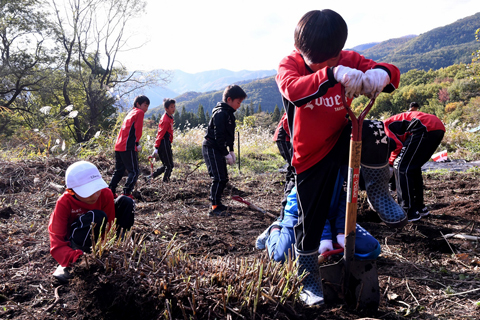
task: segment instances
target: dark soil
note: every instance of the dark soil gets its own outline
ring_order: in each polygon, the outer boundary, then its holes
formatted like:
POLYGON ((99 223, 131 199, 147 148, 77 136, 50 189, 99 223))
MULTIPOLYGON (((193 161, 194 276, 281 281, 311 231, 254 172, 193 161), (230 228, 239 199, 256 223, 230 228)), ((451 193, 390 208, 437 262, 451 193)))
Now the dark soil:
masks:
MULTIPOLYGON (((113 259, 88 265, 83 261, 75 267, 75 277, 68 285, 61 285, 51 276, 57 265, 49 253, 48 220, 59 194, 50 184, 63 185, 65 170, 75 160, 50 159, 48 163, 44 161, 0 162, 0 319, 216 319, 220 318, 241 319, 356 319, 364 317, 383 319, 477 319, 480 309, 480 253, 479 242, 452 237, 444 238, 448 234, 480 236, 480 190, 478 174, 452 172, 442 175, 425 173, 425 198, 431 214, 397 232, 382 224, 376 213, 370 210, 362 193, 357 221, 382 243, 382 252, 377 261, 381 300, 378 312, 358 312, 341 305, 304 308, 301 304, 289 301, 283 304, 261 296, 255 314, 251 307, 239 310, 233 303, 222 303, 222 295, 197 286, 198 300, 185 289, 186 280, 175 279, 175 271, 169 275, 168 285, 157 279, 154 272, 148 273, 145 268, 123 270, 115 266, 113 259), (117 270, 106 274, 105 269, 117 270)), ((140 177, 136 191, 137 205, 134 231, 136 237, 143 235, 148 243, 157 243, 159 251, 163 250, 162 243, 168 245, 174 236, 195 267, 190 264, 171 266, 169 270, 182 267, 182 272, 189 269, 193 277, 211 272, 211 284, 220 287, 223 282, 221 266, 214 270, 208 269, 207 262, 215 259, 234 266, 239 259, 265 259, 265 253, 254 249, 255 239, 272 221, 279 211, 284 178, 281 173, 233 177, 225 193, 225 204, 230 205, 232 216, 223 218, 212 218, 207 215, 209 207, 208 197, 210 181, 207 174, 195 169, 193 165, 177 165, 170 184, 164 184, 158 179, 148 184, 140 177), (267 211, 267 214, 249 210, 246 206, 229 198, 235 193, 267 211)), ((113 161, 102 157, 88 159, 98 166, 107 183, 112 175, 113 161)), ((143 174, 149 174, 149 168, 145 165, 143 174)))

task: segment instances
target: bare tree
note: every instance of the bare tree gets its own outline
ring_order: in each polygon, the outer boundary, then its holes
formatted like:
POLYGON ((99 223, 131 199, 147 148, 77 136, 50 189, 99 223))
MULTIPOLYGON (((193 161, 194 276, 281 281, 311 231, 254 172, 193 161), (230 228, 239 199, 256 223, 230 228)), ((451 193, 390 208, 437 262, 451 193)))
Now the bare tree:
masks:
MULTIPOLYGON (((45 42, 50 37, 51 26, 47 19, 47 15, 42 11, 41 0, 20 0, 12 1, 0 0, 0 104, 2 113, 8 114, 27 113, 32 112, 26 105, 14 103, 21 95, 38 90, 40 82, 46 78, 45 70, 51 62, 45 42)), ((4 132, 12 117, 8 116, 2 116, 0 122, 0 132, 4 132)))
POLYGON ((65 76, 63 86, 63 96, 67 105, 72 104, 72 94, 78 94, 78 87, 71 85, 72 79, 81 86, 83 96, 84 108, 80 106, 74 106, 80 111, 80 115, 74 120, 75 132, 75 138, 77 142, 89 140, 93 135, 115 111, 114 105, 115 97, 108 93, 112 89, 123 85, 128 91, 120 93, 120 96, 143 87, 167 82, 169 74, 161 71, 153 76, 142 74, 136 71, 129 72, 124 65, 117 61, 117 54, 124 50, 131 50, 128 46, 128 27, 144 10, 146 3, 142 0, 66 0, 63 5, 57 0, 51 0, 55 10, 58 33, 58 40, 64 51, 64 68, 65 76))

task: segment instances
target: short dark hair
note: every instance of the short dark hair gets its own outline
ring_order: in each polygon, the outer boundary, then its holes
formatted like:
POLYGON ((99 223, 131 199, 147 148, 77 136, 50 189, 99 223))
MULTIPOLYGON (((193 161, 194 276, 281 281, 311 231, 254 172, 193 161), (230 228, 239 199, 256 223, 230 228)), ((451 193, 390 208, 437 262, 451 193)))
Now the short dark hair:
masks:
POLYGON ((415 102, 411 102, 409 106, 409 110, 410 109, 413 107, 418 108, 416 109, 420 109, 420 108, 419 104, 415 102))
POLYGON ((248 96, 247 95, 241 87, 237 85, 230 85, 224 90, 223 95, 223 101, 226 102, 229 97, 233 100, 238 99, 244 99, 248 96))
POLYGON ((165 109, 169 108, 171 104, 175 104, 176 102, 176 100, 169 98, 164 98, 163 103, 165 109))
POLYGON ((137 105, 137 103, 141 105, 142 104, 145 102, 149 105, 150 105, 150 101, 149 98, 144 95, 140 95, 136 97, 134 101, 134 107, 138 106, 137 105))
POLYGON ((294 35, 294 41, 296 49, 304 56, 308 63, 320 63, 339 55, 345 44, 348 34, 347 24, 339 14, 332 10, 328 9, 322 10, 315 10, 307 12, 300 20, 296 27, 294 35))

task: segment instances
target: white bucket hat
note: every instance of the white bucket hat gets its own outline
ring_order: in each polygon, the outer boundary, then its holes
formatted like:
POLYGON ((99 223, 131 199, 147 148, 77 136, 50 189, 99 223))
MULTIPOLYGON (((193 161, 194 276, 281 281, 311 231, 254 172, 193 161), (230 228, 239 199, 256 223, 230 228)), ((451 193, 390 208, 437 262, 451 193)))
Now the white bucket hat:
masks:
POLYGON ((66 171, 66 184, 67 188, 71 188, 76 194, 83 198, 89 197, 96 192, 109 186, 106 183, 102 178, 100 173, 95 165, 89 162, 85 161, 79 161, 71 165, 70 165, 66 171))

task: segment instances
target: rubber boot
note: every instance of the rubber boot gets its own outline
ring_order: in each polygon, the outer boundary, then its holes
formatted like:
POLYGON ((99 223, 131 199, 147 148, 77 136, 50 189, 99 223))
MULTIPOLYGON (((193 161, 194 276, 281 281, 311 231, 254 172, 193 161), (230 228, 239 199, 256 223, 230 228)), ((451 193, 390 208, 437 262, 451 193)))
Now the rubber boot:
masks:
POLYGON ((380 218, 387 226, 395 228, 401 228, 407 224, 408 220, 405 212, 399 204, 394 200, 389 191, 390 172, 388 162, 386 164, 380 167, 375 167, 367 166, 362 164, 361 171, 365 182, 365 186, 369 203, 378 214, 380 218))
POLYGON ((318 248, 311 252, 300 251, 296 250, 296 254, 298 261, 299 266, 298 273, 299 276, 306 272, 307 274, 304 278, 302 282, 303 288, 300 294, 300 299, 304 304, 309 306, 318 305, 324 304, 324 301, 322 283, 318 262, 318 248))

